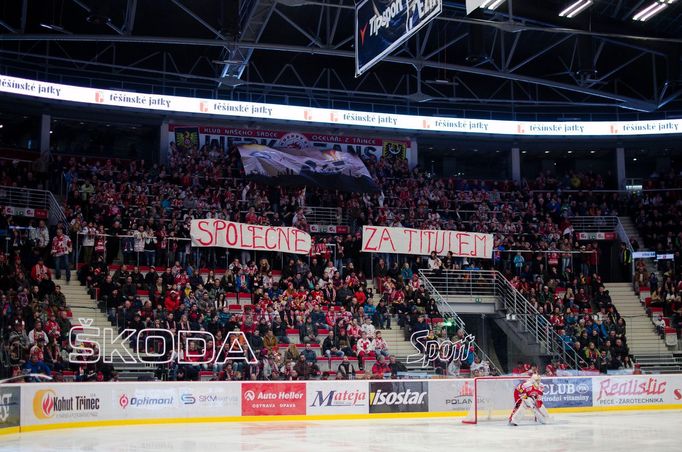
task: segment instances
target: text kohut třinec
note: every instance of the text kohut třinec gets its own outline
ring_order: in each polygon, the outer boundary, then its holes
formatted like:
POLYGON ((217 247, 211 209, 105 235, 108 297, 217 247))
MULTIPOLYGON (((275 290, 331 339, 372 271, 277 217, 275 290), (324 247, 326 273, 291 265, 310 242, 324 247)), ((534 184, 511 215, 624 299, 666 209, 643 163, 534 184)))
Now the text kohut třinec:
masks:
POLYGON ((33 409, 35 417, 42 420, 49 419, 54 417, 63 418, 74 418, 96 416, 100 409, 101 404, 100 398, 95 395, 87 395, 65 396, 59 395, 51 388, 46 390, 40 390, 35 393, 33 401, 33 409))

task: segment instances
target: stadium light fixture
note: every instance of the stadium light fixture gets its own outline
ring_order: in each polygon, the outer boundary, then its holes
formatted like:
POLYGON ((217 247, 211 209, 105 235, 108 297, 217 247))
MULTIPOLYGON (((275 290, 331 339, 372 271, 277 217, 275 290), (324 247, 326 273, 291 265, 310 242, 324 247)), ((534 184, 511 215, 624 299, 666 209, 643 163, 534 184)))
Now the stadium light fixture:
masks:
POLYGON ((480 8, 483 9, 494 10, 496 9, 503 4, 506 0, 485 0, 481 3, 480 8))
POLYGON ((61 26, 53 24, 41 23, 40 22, 40 26, 47 29, 61 33, 68 34, 72 34, 71 32, 65 29, 61 26))
POLYGON ((576 16, 585 10, 593 4, 593 0, 577 0, 562 11, 559 14, 560 17, 572 18, 576 16))
POLYGON ((635 14, 632 19, 635 21, 645 22, 664 10, 670 5, 674 4, 678 0, 656 0, 635 14))

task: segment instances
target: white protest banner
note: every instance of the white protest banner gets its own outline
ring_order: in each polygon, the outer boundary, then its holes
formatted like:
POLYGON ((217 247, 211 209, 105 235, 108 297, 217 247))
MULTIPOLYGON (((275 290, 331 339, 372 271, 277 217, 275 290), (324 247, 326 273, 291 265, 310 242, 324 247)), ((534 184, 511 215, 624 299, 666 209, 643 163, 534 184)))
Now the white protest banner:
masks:
POLYGON ((193 247, 216 247, 251 250, 278 251, 299 254, 309 254, 311 247, 311 236, 307 233, 296 228, 288 227, 279 227, 247 224, 215 219, 204 219, 200 220, 192 220, 190 234, 193 247))
POLYGON ((441 256, 450 252, 459 257, 492 258, 493 244, 494 240, 493 235, 489 234, 441 230, 425 230, 405 228, 374 226, 363 226, 362 251, 368 252, 406 254, 417 255, 427 255, 434 251, 441 256))

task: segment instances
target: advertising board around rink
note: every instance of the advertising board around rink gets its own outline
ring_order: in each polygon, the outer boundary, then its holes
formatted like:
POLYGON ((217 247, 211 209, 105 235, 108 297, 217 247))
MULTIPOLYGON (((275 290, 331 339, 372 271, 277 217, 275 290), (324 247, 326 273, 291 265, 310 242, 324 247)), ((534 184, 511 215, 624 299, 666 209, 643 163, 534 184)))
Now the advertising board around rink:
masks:
POLYGON ((99 387, 95 384, 27 384, 21 386, 21 424, 22 428, 27 425, 43 425, 80 422, 90 422, 116 418, 110 397, 111 387, 99 387))
POLYGON ((591 407, 593 398, 592 387, 592 382, 590 378, 553 378, 542 380, 543 392, 543 401, 547 408, 580 407, 591 407))
POLYGON ((593 389, 593 403, 595 407, 649 406, 647 407, 678 405, 682 410, 682 376, 678 375, 632 375, 628 376, 598 377, 592 379, 593 389))
POLYGON ((247 416, 263 416, 302 415, 306 415, 306 389, 308 382, 245 382, 241 383, 242 393, 242 415, 247 416))
POLYGON ((21 394, 21 390, 19 386, 15 385, 5 385, 0 388, 0 432, 18 428, 20 424, 21 394))
POLYGON ((193 416, 201 417, 204 416, 220 417, 225 416, 239 416, 241 413, 241 393, 239 384, 207 384, 200 382, 194 382, 192 383, 183 385, 178 388, 179 406, 179 410, 188 417, 193 416))
POLYGON ((428 381, 404 380, 395 380, 393 381, 373 381, 369 383, 369 412, 372 413, 429 412, 428 381))
POLYGON ((441 380, 432 380, 428 382, 428 391, 429 395, 428 406, 429 412, 468 412, 473 402, 474 392, 474 387, 473 380, 469 379, 455 379, 453 380, 443 379, 441 380))
MULTIPOLYGON (((309 415, 314 419, 355 418, 364 419, 379 415, 463 417, 470 411, 476 385, 473 379, 434 379, 430 380, 380 380, 273 382, 171 382, 101 383, 38 383, 10 386, 1 391, 3 404, 0 408, 0 419, 4 422, 3 427, 14 427, 20 412, 20 427, 22 431, 91 426, 176 422, 239 421, 246 415, 249 421, 282 419, 287 416, 302 419, 309 415)), ((618 375, 614 376, 543 378, 544 400, 551 413, 561 416, 583 411, 682 409, 682 375, 618 375)), ((503 383, 505 408, 513 398, 513 385, 503 383)))
POLYGON ((351 380, 353 381, 313 381, 307 383, 307 414, 367 414, 369 411, 369 384, 367 381, 351 380))

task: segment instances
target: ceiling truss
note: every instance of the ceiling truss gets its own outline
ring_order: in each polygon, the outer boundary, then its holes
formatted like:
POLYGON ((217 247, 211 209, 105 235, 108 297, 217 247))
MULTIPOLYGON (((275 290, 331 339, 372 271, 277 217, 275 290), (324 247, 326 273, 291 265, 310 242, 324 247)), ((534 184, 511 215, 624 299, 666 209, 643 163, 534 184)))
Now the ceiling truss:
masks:
MULTIPOLYGON (((91 85, 134 86, 178 94, 264 101, 283 101, 314 106, 358 107, 398 111, 433 110, 442 114, 489 111, 525 112, 537 106, 556 111, 569 110, 652 113, 678 104, 682 88, 666 78, 663 68, 680 63, 678 54, 673 62, 666 46, 596 34, 537 31, 547 25, 516 17, 510 32, 500 25, 510 18, 497 13, 485 19, 497 22, 496 26, 480 25, 463 15, 460 7, 449 5, 444 13, 375 69, 358 78, 353 77, 353 30, 347 26, 353 14, 353 5, 330 0, 311 2, 299 0, 242 0, 240 10, 241 34, 236 37, 225 35, 210 18, 193 9, 193 4, 186 0, 162 0, 209 36, 199 38, 141 35, 138 0, 126 0, 119 27, 112 21, 105 23, 110 33, 26 33, 26 0, 16 21, 0 20, 0 71, 8 73, 34 73, 37 78, 89 79, 91 85), (465 49, 472 38, 472 27, 486 27, 485 58, 471 63, 453 57, 454 49, 465 49), (598 72, 581 73, 578 61, 584 61, 585 39, 589 39, 589 59, 598 72), (277 43, 273 29, 292 38, 277 43), (86 57, 81 50, 85 44, 94 49, 86 57), (178 54, 178 48, 189 54, 190 59, 178 54), (635 73, 639 82, 635 83, 630 76, 635 73)), ((629 14, 626 3, 620 0, 610 14, 616 18, 629 14)), ((88 15, 93 8, 83 0, 70 0, 88 15)))

